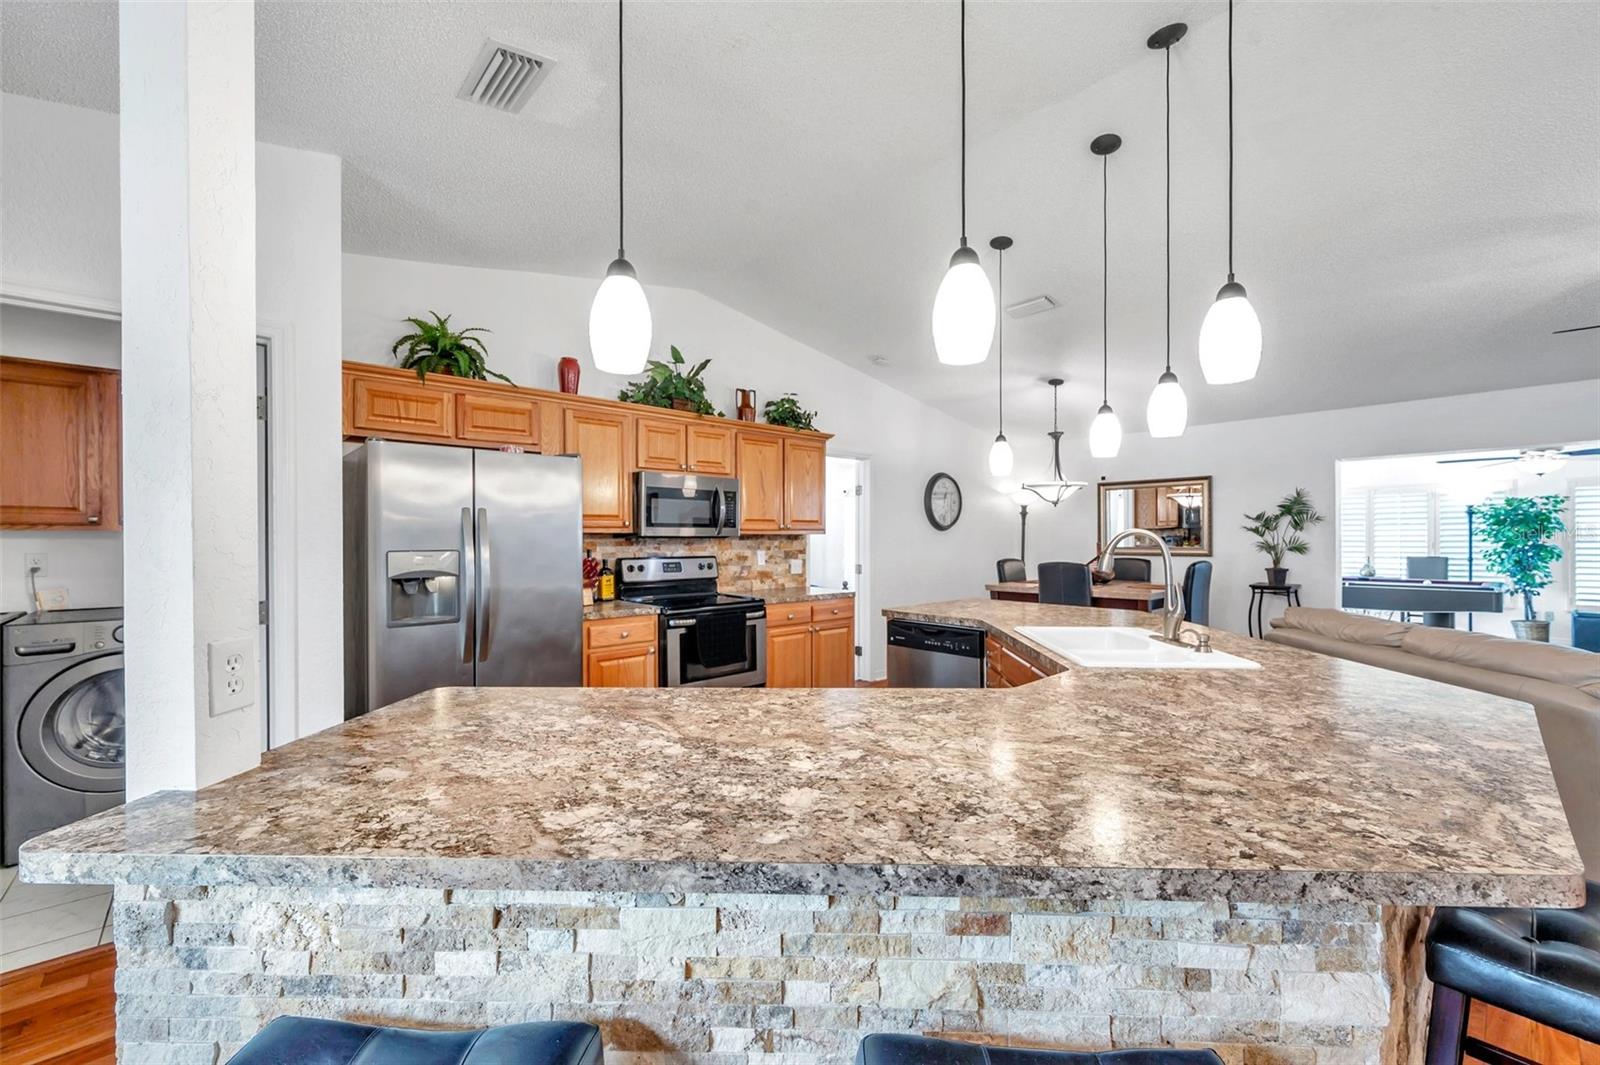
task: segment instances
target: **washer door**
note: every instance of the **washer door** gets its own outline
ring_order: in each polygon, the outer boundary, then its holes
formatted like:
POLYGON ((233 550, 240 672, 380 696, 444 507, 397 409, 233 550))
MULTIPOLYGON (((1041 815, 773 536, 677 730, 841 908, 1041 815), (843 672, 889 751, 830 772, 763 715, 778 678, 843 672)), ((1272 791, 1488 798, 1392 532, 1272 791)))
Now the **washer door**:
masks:
POLYGON ((123 655, 111 654, 75 663, 45 683, 25 706, 19 724, 19 747, 24 758, 39 776, 61 787, 84 792, 119 792, 124 790, 125 772, 124 722, 125 718, 123 655))

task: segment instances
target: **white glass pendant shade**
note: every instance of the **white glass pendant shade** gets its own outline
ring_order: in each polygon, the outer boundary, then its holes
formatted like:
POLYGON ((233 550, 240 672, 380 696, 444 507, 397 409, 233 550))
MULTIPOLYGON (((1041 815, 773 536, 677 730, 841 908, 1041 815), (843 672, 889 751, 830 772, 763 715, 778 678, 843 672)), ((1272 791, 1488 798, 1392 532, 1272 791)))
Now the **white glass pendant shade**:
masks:
POLYGON ((932 329, 935 349, 939 362, 948 365, 973 365, 985 361, 993 340, 996 317, 994 292, 974 250, 963 245, 952 257, 950 266, 937 292, 932 313, 932 329))
POLYGON ((1255 377, 1260 363, 1262 344, 1260 321, 1247 296, 1243 286, 1231 280, 1220 289, 1216 299, 1204 318, 1199 339, 1199 360, 1206 383, 1214 385, 1244 382, 1255 377))
POLYGON ((592 304, 589 321, 589 333, 592 357, 597 371, 631 376, 642 371, 648 359, 652 335, 652 322, 648 301, 631 265, 626 259, 620 258, 612 262, 592 304))
POLYGON ((991 475, 995 477, 1007 477, 1012 472, 1014 464, 1014 456, 1012 447, 1003 435, 999 435, 995 440, 989 453, 988 462, 991 475))
POLYGON ((1162 374, 1150 396, 1147 407, 1148 430, 1151 436, 1159 438, 1169 438, 1181 436, 1185 430, 1187 421, 1187 401, 1186 396, 1176 376, 1170 370, 1162 374))
POLYGON ((1122 430, 1119 419, 1109 404, 1103 404, 1092 421, 1089 431, 1089 445, 1091 456, 1097 458, 1114 458, 1119 454, 1122 437, 1122 430))

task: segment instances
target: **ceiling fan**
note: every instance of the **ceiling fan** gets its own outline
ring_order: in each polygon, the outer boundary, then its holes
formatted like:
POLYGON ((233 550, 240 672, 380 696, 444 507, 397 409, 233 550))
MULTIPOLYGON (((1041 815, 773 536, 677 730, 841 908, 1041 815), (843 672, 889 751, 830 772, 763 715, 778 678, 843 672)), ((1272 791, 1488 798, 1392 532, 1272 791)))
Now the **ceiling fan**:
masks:
POLYGON ((1515 464, 1536 476, 1541 476, 1561 468, 1570 458, 1600 454, 1600 447, 1568 450, 1548 448, 1536 448, 1524 449, 1516 454, 1437 460, 1439 464, 1471 463, 1484 463, 1490 466, 1515 464))

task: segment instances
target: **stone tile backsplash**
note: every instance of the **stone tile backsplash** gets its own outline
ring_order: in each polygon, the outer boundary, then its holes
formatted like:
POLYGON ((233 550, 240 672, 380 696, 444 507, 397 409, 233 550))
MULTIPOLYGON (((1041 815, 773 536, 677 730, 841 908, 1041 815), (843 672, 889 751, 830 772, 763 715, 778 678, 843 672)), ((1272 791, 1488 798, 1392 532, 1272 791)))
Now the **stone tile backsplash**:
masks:
POLYGON ((805 569, 807 545, 805 535, 779 535, 759 537, 674 539, 590 536, 585 538, 583 546, 603 562, 615 564, 618 558, 652 555, 714 555, 718 562, 720 587, 725 591, 754 594, 769 590, 803 591, 808 584, 805 569), (801 573, 790 573, 790 560, 800 560, 801 573), (758 561, 758 552, 765 552, 764 562, 758 561))

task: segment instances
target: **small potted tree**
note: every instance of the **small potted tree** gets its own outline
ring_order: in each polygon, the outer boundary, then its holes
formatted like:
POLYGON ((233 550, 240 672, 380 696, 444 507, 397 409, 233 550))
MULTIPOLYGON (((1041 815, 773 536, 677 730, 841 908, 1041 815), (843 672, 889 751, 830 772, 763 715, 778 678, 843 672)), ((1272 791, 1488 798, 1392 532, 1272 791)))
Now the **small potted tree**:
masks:
POLYGON ((1566 529, 1561 517, 1565 504, 1564 496, 1552 494, 1535 497, 1512 497, 1476 508, 1475 513, 1489 546, 1484 553, 1485 562, 1491 571, 1504 576, 1523 599, 1523 617, 1510 622, 1518 639, 1549 642, 1550 620, 1536 618, 1534 596, 1552 583, 1552 565, 1563 556, 1560 549, 1548 540, 1566 529))
POLYGON ((1306 490, 1297 487, 1293 493, 1283 498, 1275 508, 1245 516, 1247 524, 1242 529, 1256 537, 1256 549, 1270 558, 1271 564, 1266 570, 1268 584, 1282 588, 1288 581, 1288 570, 1282 565, 1286 555, 1307 555, 1311 545, 1301 534, 1308 528, 1322 522, 1324 518, 1314 507, 1306 490))

